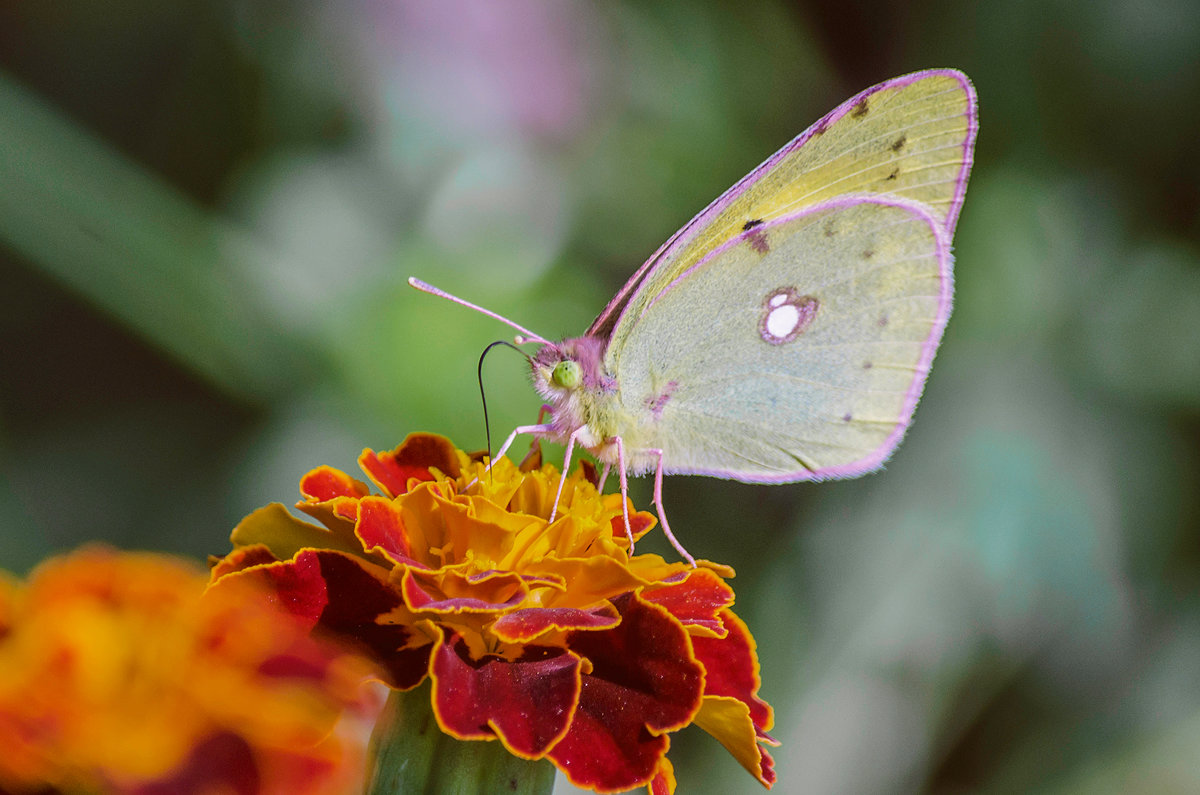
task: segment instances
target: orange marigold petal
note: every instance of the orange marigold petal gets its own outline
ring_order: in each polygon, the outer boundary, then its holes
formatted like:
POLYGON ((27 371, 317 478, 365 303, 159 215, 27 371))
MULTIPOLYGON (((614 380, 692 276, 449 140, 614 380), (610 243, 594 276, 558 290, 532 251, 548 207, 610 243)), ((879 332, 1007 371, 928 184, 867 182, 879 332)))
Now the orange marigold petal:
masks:
POLYGON ((532 608, 515 610, 498 617, 489 628, 500 639, 510 643, 528 643, 551 631, 576 630, 600 630, 613 628, 620 622, 620 616, 611 606, 607 605, 587 610, 572 608, 532 608))
MULTIPOLYGON (((402 584, 405 604, 412 610, 448 614, 496 612, 512 608, 524 601, 526 594, 522 580, 517 575, 507 574, 494 579, 501 580, 498 587, 479 588, 474 595, 445 595, 445 589, 436 586, 454 586, 456 578, 449 572, 435 574, 409 569, 403 573, 402 584)), ((455 592, 468 589, 454 588, 455 592)))
POLYGON ((702 635, 721 637, 727 633, 721 618, 721 612, 733 604, 734 594, 733 589, 714 573, 706 569, 692 569, 685 581, 664 586, 648 588, 642 592, 642 598, 661 606, 691 629, 699 630, 702 635))

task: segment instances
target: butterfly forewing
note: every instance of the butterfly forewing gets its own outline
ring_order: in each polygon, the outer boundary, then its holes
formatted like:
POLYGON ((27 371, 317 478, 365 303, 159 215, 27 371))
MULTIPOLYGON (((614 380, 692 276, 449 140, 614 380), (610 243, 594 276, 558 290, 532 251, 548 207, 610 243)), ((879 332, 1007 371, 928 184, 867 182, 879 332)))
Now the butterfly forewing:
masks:
POLYGON ((697 216, 648 262, 593 324, 590 334, 611 334, 609 365, 628 334, 659 294, 710 252, 747 230, 840 196, 861 194, 886 195, 920 202, 950 238, 965 190, 977 124, 974 91, 966 77, 955 70, 933 70, 897 78, 867 90, 847 101, 758 167, 697 216))
POLYGON ((858 474, 879 465, 899 440, 909 420, 949 312, 951 284, 949 247, 941 222, 922 204, 904 199, 850 196, 833 199, 743 231, 685 272, 650 302, 640 322, 633 324, 616 361, 620 401, 631 422, 625 443, 633 449, 662 448, 666 471, 711 474, 753 481, 786 481, 858 474))

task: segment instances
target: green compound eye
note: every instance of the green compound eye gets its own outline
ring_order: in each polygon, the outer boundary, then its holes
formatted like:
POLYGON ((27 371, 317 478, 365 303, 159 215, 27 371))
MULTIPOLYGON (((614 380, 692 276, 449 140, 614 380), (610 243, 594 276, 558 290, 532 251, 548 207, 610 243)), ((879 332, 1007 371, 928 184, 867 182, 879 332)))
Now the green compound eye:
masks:
POLYGON ((565 360, 558 363, 554 368, 552 374, 552 380, 557 386, 572 390, 580 386, 582 373, 581 367, 576 361, 570 360, 565 360))

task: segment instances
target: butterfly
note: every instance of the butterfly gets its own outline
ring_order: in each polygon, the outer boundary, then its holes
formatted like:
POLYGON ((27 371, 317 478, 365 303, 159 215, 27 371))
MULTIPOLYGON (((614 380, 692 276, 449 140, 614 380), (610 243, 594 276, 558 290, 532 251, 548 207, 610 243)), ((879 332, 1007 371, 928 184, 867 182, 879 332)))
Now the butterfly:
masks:
POLYGON ((410 285, 493 316, 520 332, 515 342, 542 345, 529 359, 535 387, 546 402, 536 424, 516 427, 496 455, 499 459, 521 433, 565 444, 564 479, 577 444, 620 475, 621 494, 627 496, 627 475, 654 472, 654 504, 665 534, 684 559, 696 563, 671 532, 662 503, 663 474, 698 474, 764 484, 855 477, 879 468, 899 444, 911 420, 951 311, 953 283, 951 241, 966 189, 978 126, 975 89, 965 75, 953 69, 919 71, 881 83, 845 101, 748 174, 680 229, 641 266, 581 336, 553 343, 505 318, 413 278, 410 285))

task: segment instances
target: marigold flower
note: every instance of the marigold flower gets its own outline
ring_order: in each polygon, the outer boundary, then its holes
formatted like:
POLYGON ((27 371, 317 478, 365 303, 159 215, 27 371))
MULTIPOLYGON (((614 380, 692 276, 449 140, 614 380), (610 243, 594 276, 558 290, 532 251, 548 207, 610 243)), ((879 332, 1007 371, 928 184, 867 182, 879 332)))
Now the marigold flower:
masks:
MULTIPOLYGON (((502 458, 491 471, 440 437, 416 433, 390 454, 365 451, 358 462, 380 492, 336 469, 321 466, 302 477, 300 510, 319 521, 320 526, 301 521, 277 503, 248 516, 233 532, 234 551, 214 566, 215 589, 229 581, 252 579, 272 587, 281 603, 313 628, 353 641, 378 661, 380 677, 395 689, 408 690, 430 678, 434 713, 443 732, 465 740, 498 740, 518 758, 551 760, 575 785, 609 793, 647 784, 654 793, 672 792, 675 781, 667 756, 669 734, 693 722, 718 739, 750 773, 769 788, 775 778, 769 753, 772 708, 758 697, 759 673, 753 638, 732 610, 731 569, 702 560, 695 568, 650 554, 630 555, 620 495, 600 495, 583 468, 568 476, 555 522, 547 522, 560 474, 552 467, 516 466, 502 458)), ((635 539, 654 526, 651 514, 630 511, 635 539)))
POLYGON ((23 583, 6 579, 0 589, 0 792, 230 792, 266 794, 347 792, 361 777, 366 731, 349 736, 350 724, 337 722, 351 706, 365 722, 372 699, 360 687, 368 671, 362 659, 318 642, 286 613, 272 607, 248 581, 206 596, 207 577, 201 567, 164 555, 124 553, 96 547, 45 562, 23 583))

